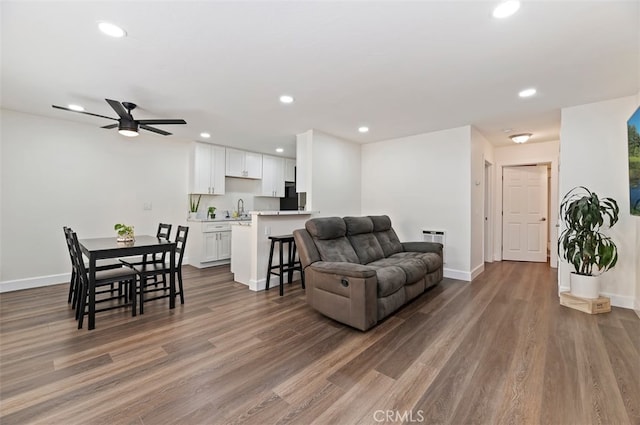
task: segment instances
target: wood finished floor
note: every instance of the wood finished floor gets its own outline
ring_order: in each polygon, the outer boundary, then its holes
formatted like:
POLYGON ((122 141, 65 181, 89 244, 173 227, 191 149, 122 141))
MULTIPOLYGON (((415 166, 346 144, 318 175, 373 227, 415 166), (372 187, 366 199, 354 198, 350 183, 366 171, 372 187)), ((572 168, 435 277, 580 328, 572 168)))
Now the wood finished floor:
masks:
POLYGON ((608 314, 592 316, 558 305, 555 271, 544 264, 504 262, 488 264, 485 272, 472 283, 447 279, 365 334, 329 320, 308 308, 298 283, 287 287, 283 298, 277 290, 255 293, 234 282, 227 266, 203 270, 184 267, 186 303, 170 312, 166 299, 145 304, 145 314, 132 319, 126 310, 99 313, 95 331, 78 330, 66 300, 66 284, 0 295, 0 424, 367 424, 390 423, 462 424, 640 424, 640 319, 630 310, 615 308, 608 314))

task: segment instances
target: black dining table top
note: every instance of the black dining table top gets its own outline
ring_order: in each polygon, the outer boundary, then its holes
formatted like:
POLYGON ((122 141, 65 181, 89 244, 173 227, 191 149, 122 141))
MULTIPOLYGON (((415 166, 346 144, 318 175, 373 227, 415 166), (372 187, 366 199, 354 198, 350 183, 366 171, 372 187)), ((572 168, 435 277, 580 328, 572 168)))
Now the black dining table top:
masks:
POLYGON ((115 237, 91 238, 78 240, 82 251, 86 253, 90 252, 98 255, 98 253, 107 255, 113 252, 127 252, 128 255, 137 255, 137 252, 152 252, 157 250, 157 252, 170 250, 172 245, 175 245, 175 242, 152 236, 143 235, 141 236, 136 236, 134 241, 124 242, 118 242, 115 237))

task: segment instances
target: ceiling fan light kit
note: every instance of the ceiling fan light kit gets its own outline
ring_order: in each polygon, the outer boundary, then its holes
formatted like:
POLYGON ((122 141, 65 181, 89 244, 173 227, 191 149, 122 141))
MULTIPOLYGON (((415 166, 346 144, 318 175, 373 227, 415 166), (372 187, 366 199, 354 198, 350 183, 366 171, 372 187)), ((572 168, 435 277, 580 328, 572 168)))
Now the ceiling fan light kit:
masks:
POLYGON ((157 125, 170 124, 187 124, 185 120, 181 119, 159 119, 135 120, 130 112, 135 109, 137 105, 130 102, 121 102, 109 99, 105 99, 115 112, 118 114, 119 118, 115 118, 78 110, 70 107, 65 107, 54 105, 52 107, 58 109, 114 120, 119 122, 116 124, 112 124, 101 127, 109 130, 118 127, 118 132, 123 135, 129 137, 134 137, 138 135, 139 128, 166 136, 172 134, 168 132, 151 126, 149 124, 157 125))

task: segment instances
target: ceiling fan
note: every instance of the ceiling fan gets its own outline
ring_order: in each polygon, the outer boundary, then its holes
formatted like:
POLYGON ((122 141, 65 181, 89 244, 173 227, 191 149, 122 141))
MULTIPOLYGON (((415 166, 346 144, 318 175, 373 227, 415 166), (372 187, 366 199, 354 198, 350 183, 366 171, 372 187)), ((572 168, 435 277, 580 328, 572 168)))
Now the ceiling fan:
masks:
POLYGON ((84 114, 118 121, 118 124, 112 124, 101 127, 107 129, 118 128, 118 132, 123 135, 129 137, 134 137, 138 135, 138 128, 140 128, 166 136, 172 133, 150 126, 150 124, 156 125, 163 124, 186 124, 186 121, 182 119, 153 119, 135 120, 131 114, 131 111, 136 108, 136 104, 129 102, 121 102, 109 99, 105 99, 108 104, 113 108, 120 118, 114 118, 106 116, 77 110, 65 107, 54 105, 51 106, 55 108, 84 114))

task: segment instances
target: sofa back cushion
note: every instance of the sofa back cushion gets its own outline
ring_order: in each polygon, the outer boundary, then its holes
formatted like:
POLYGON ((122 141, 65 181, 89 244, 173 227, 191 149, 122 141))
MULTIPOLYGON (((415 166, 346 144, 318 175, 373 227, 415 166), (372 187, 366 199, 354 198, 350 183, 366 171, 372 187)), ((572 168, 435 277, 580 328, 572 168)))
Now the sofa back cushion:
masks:
POLYGON ((359 263, 359 259, 355 251, 346 236, 346 225, 343 219, 338 217, 325 217, 321 218, 314 218, 309 220, 305 223, 305 227, 313 240, 322 261, 359 263))
POLYGON ((388 257, 396 253, 403 251, 402 243, 400 241, 392 227, 390 218, 386 215, 379 216, 369 216, 373 224, 373 232, 383 251, 384 257, 388 257))
POLYGON ((384 253, 380 244, 373 233, 373 221, 368 217, 344 217, 344 221, 346 225, 347 236, 356 253, 361 264, 366 264, 384 258, 384 253))

